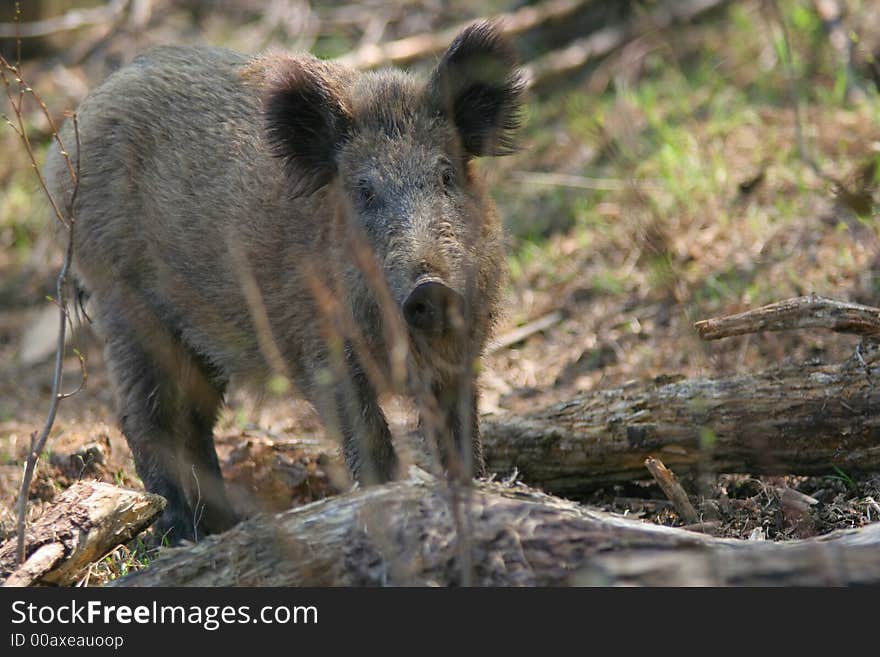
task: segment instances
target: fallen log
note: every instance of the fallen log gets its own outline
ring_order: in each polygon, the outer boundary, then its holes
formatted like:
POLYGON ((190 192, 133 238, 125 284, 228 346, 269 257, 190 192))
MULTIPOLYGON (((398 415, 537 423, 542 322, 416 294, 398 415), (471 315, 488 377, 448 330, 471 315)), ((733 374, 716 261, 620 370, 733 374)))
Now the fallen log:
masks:
POLYGON ((880 386, 880 359, 875 355, 837 365, 805 365, 774 368, 758 374, 716 379, 701 378, 669 382, 663 380, 586 393, 525 416, 488 416, 482 423, 485 456, 490 472, 507 473, 517 469, 525 482, 561 496, 577 496, 607 484, 645 478, 644 460, 655 455, 678 474, 704 472, 746 472, 758 475, 782 474, 827 475, 836 466, 847 472, 880 470, 880 386))
POLYGON ((0 578, 5 578, 3 586, 27 586, 34 583, 69 585, 78 581, 90 566, 118 545, 126 543, 148 526, 164 508, 165 502, 160 496, 121 488, 97 481, 79 481, 62 493, 45 514, 28 527, 26 542, 26 561, 20 566, 16 559, 16 538, 11 538, 0 546, 0 578))
MULTIPOLYGON (((503 477, 517 470, 522 481, 560 496, 577 498, 606 485, 650 478, 644 461, 654 456, 680 476, 714 472, 765 475, 803 474, 811 475, 834 474, 834 465, 851 474, 880 469, 880 355, 863 354, 863 364, 856 357, 841 365, 806 364, 772 369, 758 374, 715 379, 656 380, 586 393, 526 415, 486 415, 481 424, 488 471, 503 477)), ((346 479, 333 442, 297 443, 267 441, 248 447, 245 465, 255 459, 264 471, 277 469, 277 477, 262 476, 259 491, 248 483, 243 493, 261 501, 262 509, 279 509, 301 495, 290 485, 288 468, 276 465, 294 460, 323 463, 322 469, 341 472, 323 483, 309 479, 307 489, 313 492, 317 483, 333 492, 332 482, 346 479)), ((238 472, 239 459, 220 454, 227 475, 236 490, 253 477, 238 472)))
MULTIPOLYGON (((880 583, 880 523, 811 540, 780 544, 719 539, 693 532, 648 524, 596 511, 516 485, 510 486, 483 482, 474 487, 469 497, 469 536, 472 583, 484 586, 581 585, 836 585, 880 583)), ((195 545, 169 550, 149 567, 113 583, 122 586, 269 586, 456 585, 462 581, 460 549, 446 485, 421 473, 407 481, 361 489, 280 514, 256 516, 220 536, 210 537, 195 545)))
MULTIPOLYGON (((583 394, 526 416, 487 417, 481 424, 488 470, 501 473, 517 470, 525 482, 559 495, 574 497, 608 484, 644 478, 644 460, 655 456, 680 474, 706 472, 746 472, 759 475, 828 474, 836 466, 850 473, 880 470, 880 388, 875 387, 880 368, 878 349, 858 347, 850 361, 835 365, 807 364, 774 368, 757 374, 715 379, 672 380, 666 378, 583 394)), ((824 328, 873 338, 880 334, 880 309, 813 296, 790 299, 735 315, 696 322, 695 327, 702 339, 711 340, 765 330, 824 328)))

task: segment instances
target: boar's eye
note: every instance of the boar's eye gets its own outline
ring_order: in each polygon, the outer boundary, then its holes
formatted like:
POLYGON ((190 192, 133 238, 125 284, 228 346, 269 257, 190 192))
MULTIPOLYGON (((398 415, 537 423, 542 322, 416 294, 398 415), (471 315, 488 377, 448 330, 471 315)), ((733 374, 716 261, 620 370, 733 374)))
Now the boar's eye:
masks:
POLYGON ((444 166, 441 171, 441 179, 442 185, 446 190, 450 190, 454 185, 456 179, 456 175, 454 169, 450 166, 444 166))
POLYGON ((371 182, 365 179, 361 179, 356 185, 356 190, 358 201, 364 208, 371 209, 377 205, 377 198, 375 190, 371 182))
POLYGON ((439 157, 437 163, 439 167, 440 175, 440 182, 443 189, 449 191, 453 189, 457 181, 457 172, 451 161, 445 157, 439 157))

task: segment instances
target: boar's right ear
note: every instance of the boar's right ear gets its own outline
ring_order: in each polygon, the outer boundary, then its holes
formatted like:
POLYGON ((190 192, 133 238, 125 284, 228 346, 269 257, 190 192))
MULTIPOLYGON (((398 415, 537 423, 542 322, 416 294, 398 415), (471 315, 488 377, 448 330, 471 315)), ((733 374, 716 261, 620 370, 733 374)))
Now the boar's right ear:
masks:
POLYGON ((513 136, 520 123, 520 107, 525 85, 513 48, 502 35, 497 25, 491 22, 479 22, 463 30, 452 43, 433 72, 428 87, 429 98, 441 113, 453 122, 459 134, 463 150, 467 156, 505 155, 514 150, 513 136))
POLYGON ((288 60, 268 77, 268 88, 263 102, 268 141, 273 154, 283 160, 290 176, 294 195, 308 195, 330 182, 337 170, 336 155, 338 148, 347 135, 351 118, 341 91, 333 82, 326 65, 316 59, 312 60, 288 60))

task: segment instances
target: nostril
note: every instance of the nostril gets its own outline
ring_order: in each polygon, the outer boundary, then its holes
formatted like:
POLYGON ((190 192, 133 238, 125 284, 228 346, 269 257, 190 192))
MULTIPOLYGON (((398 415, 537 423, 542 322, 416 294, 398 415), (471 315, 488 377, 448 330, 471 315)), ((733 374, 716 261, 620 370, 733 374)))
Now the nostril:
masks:
POLYGON ((423 332, 439 334, 447 331, 456 324, 456 318, 461 312, 461 306, 460 295, 442 282, 435 280, 419 283, 412 291, 403 305, 404 318, 413 329, 423 332))
POLYGON ((422 318, 426 317, 429 313, 429 309, 427 305, 423 302, 416 302, 410 305, 410 314, 415 318, 422 318))
POLYGON ((405 320, 413 328, 422 331, 432 332, 442 330, 442 326, 439 326, 441 319, 426 291, 416 288, 405 303, 403 308, 405 320))

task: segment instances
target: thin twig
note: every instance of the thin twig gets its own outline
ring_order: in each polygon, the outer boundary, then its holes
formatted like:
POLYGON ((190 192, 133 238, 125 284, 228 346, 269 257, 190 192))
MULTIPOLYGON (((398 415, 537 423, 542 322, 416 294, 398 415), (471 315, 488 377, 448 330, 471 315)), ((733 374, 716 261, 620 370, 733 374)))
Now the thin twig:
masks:
POLYGON ((0 79, 3 83, 8 97, 16 118, 17 125, 12 123, 8 116, 0 112, 0 117, 14 130, 23 144, 30 160, 33 169, 43 191, 51 206, 56 217, 62 224, 66 225, 67 220, 49 191, 35 157, 24 121, 21 109, 21 95, 23 91, 30 88, 25 84, 18 67, 12 65, 0 54, 0 79), (16 106, 13 96, 12 86, 6 71, 14 73, 20 89, 19 94, 19 102, 16 106))
MULTIPOLYGON (((20 564, 25 561, 26 516, 28 493, 38 459, 44 448, 55 420, 59 404, 64 397, 61 391, 66 330, 68 322, 66 299, 67 279, 73 259, 74 225, 75 223, 73 210, 77 192, 80 172, 80 138, 77 116, 73 113, 72 120, 77 149, 76 154, 75 177, 67 221, 62 221, 66 226, 68 231, 67 242, 63 264, 56 280, 56 295, 59 305, 59 327, 52 387, 52 394, 48 414, 42 430, 36 439, 32 439, 18 498, 17 529, 18 538, 16 554, 20 564)), ((33 162, 34 156, 29 141, 24 140, 25 147, 33 162)), ((41 183, 48 197, 52 197, 40 175, 41 183)), ((15 111, 21 120, 20 107, 15 111)))
POLYGON ((59 398, 64 399, 74 396, 83 390, 87 386, 88 378, 88 374, 86 366, 85 356, 77 349, 73 347, 73 354, 77 357, 80 368, 81 375, 79 384, 73 391, 66 393, 60 393, 59 398))

